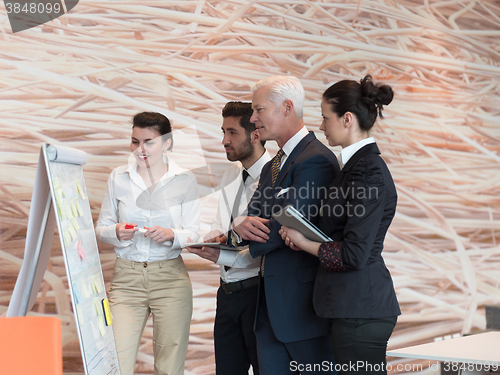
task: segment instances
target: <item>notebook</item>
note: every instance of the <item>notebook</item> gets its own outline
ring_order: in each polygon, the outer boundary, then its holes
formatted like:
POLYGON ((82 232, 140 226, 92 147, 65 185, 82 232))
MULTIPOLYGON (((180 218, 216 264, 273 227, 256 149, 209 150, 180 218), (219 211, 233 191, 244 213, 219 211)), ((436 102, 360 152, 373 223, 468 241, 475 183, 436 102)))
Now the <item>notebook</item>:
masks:
POLYGON ((290 205, 283 208, 277 213, 273 214, 274 219, 278 221, 282 225, 286 226, 290 228, 295 229, 301 233, 307 238, 313 241, 324 243, 322 242, 333 241, 313 224, 297 210, 292 206, 290 205))

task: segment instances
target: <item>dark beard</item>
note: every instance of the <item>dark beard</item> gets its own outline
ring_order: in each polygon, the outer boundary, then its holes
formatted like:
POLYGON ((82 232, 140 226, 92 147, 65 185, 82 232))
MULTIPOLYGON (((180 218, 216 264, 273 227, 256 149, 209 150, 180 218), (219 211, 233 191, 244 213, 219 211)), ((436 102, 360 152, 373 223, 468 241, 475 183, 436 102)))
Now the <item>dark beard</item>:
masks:
POLYGON ((228 160, 231 161, 239 161, 241 162, 247 159, 253 155, 255 147, 251 142, 249 138, 245 143, 240 150, 236 151, 235 149, 231 154, 232 155, 226 154, 228 160))

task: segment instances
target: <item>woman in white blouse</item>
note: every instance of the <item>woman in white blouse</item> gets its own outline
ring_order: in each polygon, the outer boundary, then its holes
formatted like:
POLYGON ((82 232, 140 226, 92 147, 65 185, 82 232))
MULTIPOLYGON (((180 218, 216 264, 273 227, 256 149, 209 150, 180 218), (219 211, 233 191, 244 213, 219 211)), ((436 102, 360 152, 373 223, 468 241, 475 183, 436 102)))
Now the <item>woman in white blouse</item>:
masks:
POLYGON ((122 375, 132 375, 143 331, 150 312, 153 317, 154 374, 183 375, 192 311, 192 290, 190 280, 180 253, 188 239, 196 242, 198 237, 200 205, 196 180, 192 172, 182 169, 167 158, 167 151, 171 149, 173 142, 170 121, 162 114, 151 112, 143 112, 134 116, 130 148, 134 156, 129 164, 114 169, 109 178, 96 228, 96 234, 99 241, 114 245, 117 257, 109 294, 115 339, 122 375))

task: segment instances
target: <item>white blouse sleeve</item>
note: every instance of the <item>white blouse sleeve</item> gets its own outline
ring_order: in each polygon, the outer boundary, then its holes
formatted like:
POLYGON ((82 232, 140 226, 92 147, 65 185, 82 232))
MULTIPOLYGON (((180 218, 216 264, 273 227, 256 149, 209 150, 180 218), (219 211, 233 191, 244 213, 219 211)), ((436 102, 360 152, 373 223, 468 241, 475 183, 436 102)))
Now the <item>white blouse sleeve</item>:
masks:
POLYGON ((134 242, 131 240, 123 241, 118 239, 116 233, 116 225, 119 221, 118 214, 118 201, 117 201, 114 189, 114 180, 116 175, 116 171, 113 171, 109 176, 102 203, 99 217, 95 228, 97 240, 103 243, 107 243, 117 247, 129 247, 134 242))

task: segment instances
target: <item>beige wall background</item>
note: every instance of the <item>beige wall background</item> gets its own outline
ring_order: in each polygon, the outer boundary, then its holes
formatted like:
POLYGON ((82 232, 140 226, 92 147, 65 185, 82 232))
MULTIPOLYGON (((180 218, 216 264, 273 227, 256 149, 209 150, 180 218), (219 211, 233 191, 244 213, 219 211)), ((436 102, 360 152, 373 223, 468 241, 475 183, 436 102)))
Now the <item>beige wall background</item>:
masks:
MULTIPOLYGON (((218 179, 228 165, 220 141, 221 108, 229 100, 251 100, 250 85, 259 79, 279 73, 298 76, 306 89, 305 124, 327 143, 319 130, 321 93, 338 79, 360 79, 367 74, 392 86, 396 95, 373 132, 396 182, 399 193, 398 212, 385 242, 385 259, 392 274, 403 313, 389 344, 391 349, 434 340, 439 336, 485 329, 484 305, 500 303, 500 43, 500 5, 498 1, 373 0, 353 1, 214 1, 81 1, 70 13, 39 27, 12 34, 4 6, 0 5, 0 159, 0 315, 6 311, 23 258, 25 236, 40 146, 44 142, 77 148, 88 153, 89 161, 84 169, 94 221, 98 216, 105 183, 112 169, 127 162, 131 116, 142 110, 157 110, 171 119, 176 130, 195 126, 208 167, 196 172, 203 197, 202 231, 207 231, 216 206, 215 192, 218 179)), ((192 255, 185 254, 196 298, 185 374, 214 374, 212 331, 218 275, 217 267, 192 255)), ((83 368, 58 236, 54 237, 52 258, 32 314, 55 314, 63 320, 64 374, 83 374, 83 368)), ((152 327, 148 323, 140 350, 137 373, 153 374, 152 327)), ((99 245, 105 281, 109 283, 115 258, 113 248, 99 245)), ((186 156, 183 162, 196 168, 189 139, 178 142, 177 151, 186 156)), ((406 360, 389 358, 394 366, 406 360)), ((273 143, 268 148, 273 155, 278 147, 273 143)))

